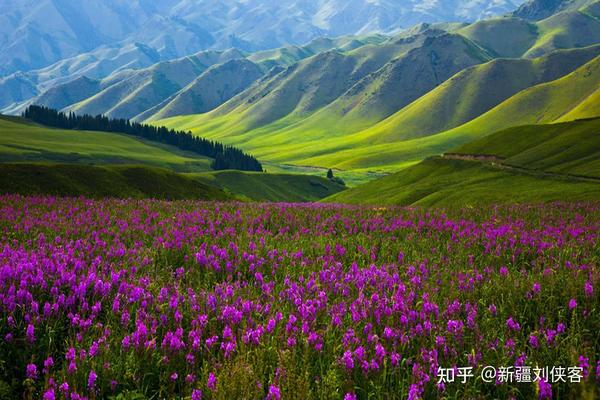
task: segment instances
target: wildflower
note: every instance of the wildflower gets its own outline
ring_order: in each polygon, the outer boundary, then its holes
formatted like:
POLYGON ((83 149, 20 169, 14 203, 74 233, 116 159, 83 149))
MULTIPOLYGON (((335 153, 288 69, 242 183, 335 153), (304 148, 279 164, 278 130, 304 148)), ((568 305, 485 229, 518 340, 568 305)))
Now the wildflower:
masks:
POLYGON ((95 384, 97 379, 97 375, 95 371, 93 370, 92 369, 89 373, 88 378, 88 383, 87 381, 88 387, 91 391, 92 390, 95 388, 95 384))
POLYGON ((357 397, 355 393, 351 392, 347 393, 346 393, 344 397, 344 400, 357 400, 357 397))
POLYGON ((198 389, 195 389, 192 391, 191 400, 201 400, 203 396, 203 395, 202 391, 198 389))
POLYGON ((177 372, 173 372, 170 377, 171 380, 173 381, 177 381, 178 377, 178 376, 177 372))
POLYGON ((572 310, 576 308, 577 307, 577 303, 576 299, 573 298, 569 300, 568 306, 569 310, 572 310))
POLYGON ((583 377, 587 379, 589 375, 590 369, 589 358, 582 355, 580 356, 579 357, 579 361, 578 366, 582 368, 582 373, 583 377))
POLYGON ((269 388, 267 399, 270 400, 279 400, 281 399, 281 395, 280 390, 277 386, 273 385, 270 385, 269 388))
POLYGON ((544 379, 542 379, 538 381, 539 394, 539 398, 540 400, 545 399, 552 399, 552 388, 550 384, 544 379))
POLYGON ((35 364, 31 363, 27 365, 26 370, 26 374, 27 378, 36 380, 35 379, 37 378, 38 374, 37 366, 35 364))
POLYGON ((207 381, 207 387, 212 391, 214 391, 216 389, 216 385, 217 381, 215 376, 214 373, 210 372, 207 381))
POLYGON ((584 290, 585 296, 591 298, 593 295, 593 286, 591 282, 587 281, 585 283, 584 290))
POLYGON ((31 344, 35 342, 35 329, 33 324, 28 324, 26 331, 26 337, 27 341, 31 344))
POLYGON ((539 346, 539 342, 537 336, 533 334, 532 333, 529 337, 529 345, 530 343, 531 347, 536 348, 539 346))
POLYGON ((517 322, 511 317, 509 317, 506 322, 506 326, 510 329, 515 331, 519 331, 520 330, 520 326, 518 322, 517 322))
POLYGON ((43 396, 43 400, 55 400, 55 393, 54 389, 51 388, 46 391, 45 391, 43 396))
POLYGON ((342 361, 344 365, 347 370, 352 370, 354 367, 354 361, 352 356, 352 352, 350 350, 346 350, 342 358, 342 361))

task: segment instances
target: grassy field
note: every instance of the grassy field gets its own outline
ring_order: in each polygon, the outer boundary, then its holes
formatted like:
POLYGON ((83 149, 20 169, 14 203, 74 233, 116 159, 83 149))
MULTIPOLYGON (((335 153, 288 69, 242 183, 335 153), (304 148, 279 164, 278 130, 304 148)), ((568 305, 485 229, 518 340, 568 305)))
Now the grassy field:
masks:
POLYGON ((485 204, 508 203, 546 202, 568 199, 571 201, 600 199, 600 183, 579 181, 539 176, 518 171, 502 170, 476 161, 450 160, 439 158, 430 158, 412 167, 388 176, 345 191, 327 198, 323 201, 333 203, 385 205, 414 205, 444 207, 465 207, 485 204))
POLYGON ((210 170, 211 159, 182 151, 174 147, 160 144, 142 141, 127 135, 103 132, 64 130, 49 128, 29 123, 19 118, 0 117, 0 161, 4 162, 27 161, 38 161, 64 163, 109 164, 138 164, 166 168, 182 172, 196 172, 210 170))
POLYGON ((29 195, 39 194, 65 196, 83 196, 97 198, 109 197, 126 198, 187 199, 217 200, 222 201, 234 198, 215 186, 167 170, 143 166, 98 166, 67 164, 46 164, 0 163, 0 193, 5 193, 29 195))

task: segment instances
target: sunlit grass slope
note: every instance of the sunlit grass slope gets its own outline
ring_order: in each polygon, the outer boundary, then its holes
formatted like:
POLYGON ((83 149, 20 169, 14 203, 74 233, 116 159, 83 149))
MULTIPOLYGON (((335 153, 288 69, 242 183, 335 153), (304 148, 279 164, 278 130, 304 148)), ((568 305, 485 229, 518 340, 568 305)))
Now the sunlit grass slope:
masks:
POLYGON ((516 171, 498 169, 475 161, 449 160, 438 158, 430 158, 415 166, 380 179, 337 194, 325 199, 326 202, 356 204, 441 206, 445 207, 503 203, 541 202, 567 199, 571 201, 582 200, 600 200, 600 183, 567 180, 550 177, 538 177, 516 171))
POLYGON ((113 133, 54 129, 28 123, 24 120, 17 118, 0 117, 0 161, 47 161, 73 163, 100 164, 139 164, 167 168, 178 171, 205 171, 210 169, 211 159, 182 151, 174 147, 142 141, 125 135, 113 133))
POLYGON ((503 159, 503 163, 535 169, 563 173, 596 177, 600 177, 600 118, 563 123, 542 125, 534 125, 515 127, 498 132, 460 147, 452 151, 462 154, 483 154, 494 155, 503 159))

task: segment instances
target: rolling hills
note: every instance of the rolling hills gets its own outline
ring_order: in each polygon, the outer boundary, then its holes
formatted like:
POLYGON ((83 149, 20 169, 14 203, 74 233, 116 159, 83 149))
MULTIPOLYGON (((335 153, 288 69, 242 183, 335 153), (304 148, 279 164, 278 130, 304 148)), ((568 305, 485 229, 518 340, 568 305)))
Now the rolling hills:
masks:
MULTIPOLYGON (((392 171, 415 163, 427 157, 447 151, 451 148, 492 132, 512 126, 535 123, 553 122, 571 114, 580 118, 600 115, 600 108, 594 106, 600 78, 598 46, 588 48, 556 52, 541 58, 530 60, 495 60, 465 70, 386 119, 361 131, 335 114, 330 118, 324 118, 330 107, 323 108, 306 118, 283 118, 266 126, 250 129, 255 125, 260 125, 259 115, 273 119, 277 97, 257 95, 266 92, 246 91, 212 112, 204 115, 178 117, 156 122, 178 129, 191 130, 195 133, 242 147, 266 161, 306 166, 335 167, 343 170, 392 171), (243 111, 246 106, 253 112, 246 119, 243 111), (259 107, 261 103, 269 104, 264 114, 259 107), (257 105, 246 100, 256 97, 257 105)), ((301 105, 310 104, 311 97, 301 105)))
POLYGON ((324 200, 330 202, 388 205, 460 206, 496 203, 533 202, 569 199, 571 201, 599 199, 600 195, 600 119, 593 119, 556 124, 515 127, 495 133, 457 148, 445 156, 429 158, 413 166, 388 176, 342 192, 324 200))
POLYGON ((343 190, 344 186, 323 177, 284 173, 284 174, 249 173, 238 171, 210 171, 211 159, 180 150, 172 146, 149 142, 116 133, 52 129, 34 124, 17 117, 0 117, 0 193, 49 194, 96 197, 150 197, 174 199, 185 198, 256 201, 314 201, 343 190))

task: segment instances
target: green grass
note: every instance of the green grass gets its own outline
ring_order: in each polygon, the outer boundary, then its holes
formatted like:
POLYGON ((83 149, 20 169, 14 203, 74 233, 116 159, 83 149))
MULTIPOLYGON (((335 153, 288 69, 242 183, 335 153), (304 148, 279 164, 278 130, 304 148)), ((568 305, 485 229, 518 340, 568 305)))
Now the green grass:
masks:
POLYGON ((600 177, 600 118, 565 123, 516 127, 501 131, 457 148, 454 152, 462 154, 486 154, 495 155, 504 159, 503 163, 534 169, 578 175, 600 177))
POLYGON ((319 200, 344 190, 344 186, 325 178, 313 176, 292 174, 281 174, 253 173, 237 171, 214 171, 216 172, 186 174, 202 182, 213 185, 243 200, 278 202, 310 202, 319 200))
POLYGON ((176 171, 195 172, 210 170, 211 159, 182 151, 170 146, 142 141, 130 136, 113 133, 54 129, 29 123, 19 118, 0 117, 0 161, 6 162, 43 161, 51 161, 61 163, 114 164, 138 164, 171 169, 176 171))
POLYGON ((141 166, 99 166, 64 164, 0 163, 0 193, 14 193, 26 195, 42 194, 47 195, 72 196, 83 196, 95 198, 111 197, 124 198, 192 199, 215 200, 223 201, 233 199, 230 195, 216 187, 167 170, 141 166))
POLYGON ((449 207, 462 206, 475 206, 485 204, 543 202, 558 200, 600 200, 600 183, 584 182, 537 176, 508 170, 500 170, 476 161, 450 160, 438 158, 430 158, 415 166, 372 182, 350 189, 327 198, 325 202, 338 203, 384 205, 415 205, 449 207))

